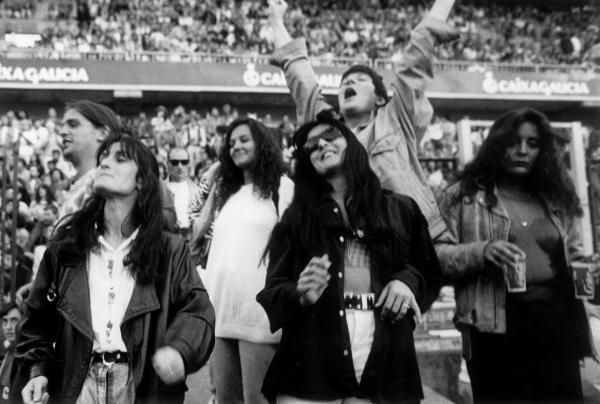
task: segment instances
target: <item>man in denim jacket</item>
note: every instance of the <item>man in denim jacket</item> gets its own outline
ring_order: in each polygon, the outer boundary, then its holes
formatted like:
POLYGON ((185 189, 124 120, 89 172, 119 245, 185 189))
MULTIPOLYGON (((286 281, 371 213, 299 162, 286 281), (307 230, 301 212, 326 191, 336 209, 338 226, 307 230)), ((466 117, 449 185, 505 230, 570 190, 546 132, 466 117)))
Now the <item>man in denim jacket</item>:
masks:
MULTIPOLYGON (((433 78, 433 49, 435 44, 450 41, 457 37, 455 30, 445 23, 455 0, 436 0, 427 16, 412 32, 410 41, 396 67, 396 74, 391 84, 392 94, 390 98, 381 76, 368 66, 354 65, 344 72, 338 94, 340 111, 346 125, 350 127, 369 153, 371 166, 379 178, 383 187, 397 193, 408 195, 416 201, 428 222, 430 234, 434 242, 446 229, 433 195, 417 157, 417 145, 432 117, 433 110, 424 92, 425 84, 433 78)), ((306 45, 303 38, 292 39, 284 25, 284 14, 288 4, 283 0, 269 0, 269 20, 273 30, 276 50, 271 61, 283 69, 290 92, 296 104, 298 125, 313 120, 321 110, 333 108, 324 99, 308 58, 306 45)))

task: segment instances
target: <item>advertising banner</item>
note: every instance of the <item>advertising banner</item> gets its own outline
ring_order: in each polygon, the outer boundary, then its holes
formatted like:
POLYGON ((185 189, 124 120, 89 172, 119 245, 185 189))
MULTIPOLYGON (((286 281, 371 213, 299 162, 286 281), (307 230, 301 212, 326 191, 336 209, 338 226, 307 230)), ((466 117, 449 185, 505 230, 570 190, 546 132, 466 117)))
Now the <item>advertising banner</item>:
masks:
MULTIPOLYGON (((242 63, 137 62, 133 61, 27 59, 14 59, 0 58, 0 88, 11 89, 46 90, 51 89, 84 90, 123 90, 189 92, 236 92, 259 93, 288 93, 285 78, 279 68, 265 64, 242 63)), ((430 98, 543 100, 552 101, 600 101, 600 77, 597 73, 574 70, 567 73, 557 72, 534 73, 530 72, 518 73, 499 71, 475 65, 466 70, 443 69, 437 71, 434 79, 427 89, 430 98)), ((339 85, 344 67, 314 66, 317 79, 326 94, 333 94, 339 85)), ((395 72, 391 69, 380 70, 387 82, 393 80, 395 72)))

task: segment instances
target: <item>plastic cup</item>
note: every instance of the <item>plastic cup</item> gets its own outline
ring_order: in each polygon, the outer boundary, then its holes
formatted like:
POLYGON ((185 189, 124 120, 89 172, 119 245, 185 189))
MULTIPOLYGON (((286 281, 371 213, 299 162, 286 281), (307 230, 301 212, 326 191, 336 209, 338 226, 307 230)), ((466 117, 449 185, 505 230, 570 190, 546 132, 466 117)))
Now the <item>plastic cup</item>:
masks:
POLYGON ((576 262, 572 264, 573 277, 575 293, 575 297, 579 299, 594 299, 594 290, 595 288, 593 274, 593 264, 587 263, 576 262))
POLYGON ((523 292, 526 291, 526 263, 525 261, 526 257, 524 254, 517 257, 517 263, 513 264, 505 265, 505 275, 507 287, 508 292, 513 293, 523 292))

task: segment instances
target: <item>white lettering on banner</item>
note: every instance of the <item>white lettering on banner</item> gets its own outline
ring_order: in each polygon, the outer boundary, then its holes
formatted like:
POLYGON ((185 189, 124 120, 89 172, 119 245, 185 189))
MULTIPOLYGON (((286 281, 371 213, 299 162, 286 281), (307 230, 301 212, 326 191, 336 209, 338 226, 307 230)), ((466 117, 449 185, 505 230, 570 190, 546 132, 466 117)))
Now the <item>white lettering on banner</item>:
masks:
POLYGON ((2 66, 0 63, 0 81, 26 81, 35 84, 43 82, 89 82, 89 77, 86 68, 56 67, 40 67, 42 68, 28 67, 24 68, 20 67, 2 66))
POLYGON ((494 73, 489 71, 485 73, 485 77, 482 83, 482 87, 485 92, 489 94, 542 94, 547 96, 558 95, 590 95, 590 90, 586 82, 576 81, 552 81, 542 80, 538 81, 532 80, 524 80, 519 77, 509 80, 498 80, 494 77, 494 73))
MULTIPOLYGON (((284 73, 280 71, 275 73, 271 72, 260 72, 256 70, 256 66, 252 63, 248 63, 246 66, 246 70, 243 75, 243 80, 245 85, 253 87, 260 86, 280 86, 278 87, 286 86, 286 82, 284 73)), ((317 81, 321 87, 338 88, 341 81, 341 74, 321 74, 317 76, 317 81)))

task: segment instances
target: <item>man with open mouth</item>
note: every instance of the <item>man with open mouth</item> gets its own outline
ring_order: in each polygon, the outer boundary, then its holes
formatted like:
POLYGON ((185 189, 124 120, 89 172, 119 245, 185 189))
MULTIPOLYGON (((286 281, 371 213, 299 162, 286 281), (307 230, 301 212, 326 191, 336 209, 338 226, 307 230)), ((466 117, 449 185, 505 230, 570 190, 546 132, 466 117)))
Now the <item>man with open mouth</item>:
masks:
MULTIPOLYGON (((433 110, 424 93, 426 82, 432 79, 434 44, 454 40, 458 34, 445 22, 454 4, 454 0, 436 0, 428 14, 420 24, 412 31, 411 38, 395 67, 395 74, 388 92, 381 75, 367 65, 353 65, 344 72, 338 94, 339 110, 343 121, 353 132, 368 152, 371 166, 379 178, 383 187, 396 193, 408 195, 416 201, 427 219, 431 236, 434 240, 445 232, 446 228, 417 157, 417 145, 431 119, 433 110)), ((303 38, 292 39, 283 22, 287 5, 284 0, 269 0, 269 21, 274 30, 275 50, 272 62, 282 68, 296 106, 299 125, 315 120, 320 111, 333 108, 325 99, 317 82, 315 74, 308 58, 307 48, 303 38)))

